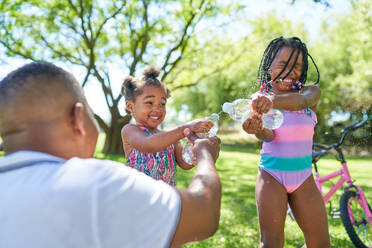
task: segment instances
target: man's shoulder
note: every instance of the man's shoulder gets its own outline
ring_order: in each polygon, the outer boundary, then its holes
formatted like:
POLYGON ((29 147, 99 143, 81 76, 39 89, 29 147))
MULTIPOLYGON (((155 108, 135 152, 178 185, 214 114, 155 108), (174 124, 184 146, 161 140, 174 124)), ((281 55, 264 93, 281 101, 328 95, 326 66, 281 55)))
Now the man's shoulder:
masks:
POLYGON ((61 169, 67 178, 78 178, 80 186, 84 187, 84 186, 94 185, 103 190, 112 189, 114 192, 116 189, 120 191, 124 189, 128 190, 152 192, 158 190, 163 191, 174 191, 174 189, 164 182, 155 180, 141 172, 127 166, 119 162, 108 160, 93 159, 71 158, 62 165, 61 169))
POLYGON ((113 170, 117 169, 121 167, 125 167, 126 166, 122 163, 116 161, 99 159, 91 158, 87 159, 83 158, 73 157, 65 162, 65 165, 71 166, 75 166, 76 168, 83 169, 89 169, 87 170, 95 169, 99 169, 101 168, 109 170, 113 170))
POLYGON ((121 163, 116 161, 109 160, 93 159, 95 158, 88 159, 84 159, 75 157, 68 160, 63 164, 61 169, 66 173, 70 175, 78 175, 83 181, 95 183, 100 182, 107 182, 115 178, 122 178, 122 179, 135 176, 135 174, 138 172, 121 163))

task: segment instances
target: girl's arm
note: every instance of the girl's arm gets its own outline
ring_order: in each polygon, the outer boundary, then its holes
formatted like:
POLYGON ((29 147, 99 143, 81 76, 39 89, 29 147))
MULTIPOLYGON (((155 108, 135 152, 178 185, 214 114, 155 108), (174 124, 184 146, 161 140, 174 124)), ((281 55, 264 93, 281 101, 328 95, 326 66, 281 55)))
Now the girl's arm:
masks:
POLYGON ((262 115, 256 112, 252 112, 250 116, 242 125, 243 130, 249 134, 254 134, 257 138, 266 142, 268 142, 272 141, 275 137, 275 135, 273 131, 265 128, 263 128, 262 119, 262 115))
POLYGON ((182 156, 183 147, 181 145, 179 141, 174 144, 175 158, 177 163, 182 169, 187 170, 188 170, 194 167, 194 165, 186 163, 183 159, 182 156))
POLYGON ((138 127, 138 126, 131 124, 126 125, 122 130, 121 135, 122 135, 123 143, 128 144, 133 148, 143 152, 151 153, 158 152, 162 150, 175 143, 181 139, 185 137, 183 132, 185 128, 189 128, 193 132, 201 133, 208 132, 213 125, 213 123, 207 120, 196 120, 192 122, 175 128, 169 131, 160 132, 149 136, 145 134, 143 130, 138 127))
POLYGON ((275 135, 273 131, 265 128, 264 128, 261 130, 254 134, 257 138, 266 142, 271 142, 275 137, 275 135))
POLYGON ((306 86, 302 89, 297 92, 291 92, 279 94, 274 90, 273 92, 274 94, 270 97, 273 102, 273 108, 287 110, 292 111, 301 110, 309 107, 315 111, 319 100, 321 95, 321 91, 319 87, 315 85, 309 85, 311 86, 306 86))

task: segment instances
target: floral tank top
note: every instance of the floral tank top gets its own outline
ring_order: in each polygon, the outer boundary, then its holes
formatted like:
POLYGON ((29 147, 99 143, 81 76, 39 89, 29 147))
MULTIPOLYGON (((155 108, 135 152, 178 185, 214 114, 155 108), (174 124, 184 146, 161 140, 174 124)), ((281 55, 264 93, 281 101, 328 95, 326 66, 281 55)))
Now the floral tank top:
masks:
MULTIPOLYGON (((153 153, 148 153, 139 151, 133 148, 127 159, 127 165, 140 171, 153 178, 157 180, 161 180, 167 183, 172 186, 176 186, 176 164, 174 152, 174 148, 173 144, 161 151, 153 153)), ((150 131, 144 127, 140 127, 147 135, 151 135, 150 131)))

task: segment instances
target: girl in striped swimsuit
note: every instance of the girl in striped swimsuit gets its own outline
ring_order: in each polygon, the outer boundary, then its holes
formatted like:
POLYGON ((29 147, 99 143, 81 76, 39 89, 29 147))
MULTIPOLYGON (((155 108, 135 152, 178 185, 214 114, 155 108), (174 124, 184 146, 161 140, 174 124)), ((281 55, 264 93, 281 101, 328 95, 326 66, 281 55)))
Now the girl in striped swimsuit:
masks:
POLYGON ((290 205, 296 220, 304 234, 307 247, 330 247, 327 218, 324 203, 312 176, 312 166, 311 159, 314 127, 317 122, 315 111, 320 97, 320 90, 316 85, 304 86, 307 77, 308 63, 308 56, 312 61, 318 73, 317 85, 319 78, 319 72, 304 43, 296 37, 286 39, 282 37, 272 40, 264 52, 259 71, 259 78, 262 94, 257 94, 252 101, 253 114, 243 124, 243 128, 247 133, 254 134, 263 141, 259 171, 256 186, 256 200, 260 225, 261 243, 260 247, 284 247, 284 229, 287 205, 290 205), (282 110, 284 118, 282 126, 275 130, 269 130, 262 127, 262 113, 266 113, 272 107, 282 110))
POLYGON ((173 186, 176 184, 176 163, 182 168, 187 170, 192 168, 194 165, 186 163, 182 158, 182 148, 178 141, 184 137, 184 129, 188 128, 195 133, 207 133, 214 124, 207 120, 196 120, 168 131, 162 131, 157 128, 163 122, 166 112, 166 103, 169 95, 169 91, 164 84, 157 79, 160 72, 151 66, 143 71, 144 77, 140 78, 127 77, 122 86, 122 93, 126 101, 126 111, 135 119, 136 123, 124 126, 121 133, 128 166, 136 169, 155 179, 163 181, 173 186))

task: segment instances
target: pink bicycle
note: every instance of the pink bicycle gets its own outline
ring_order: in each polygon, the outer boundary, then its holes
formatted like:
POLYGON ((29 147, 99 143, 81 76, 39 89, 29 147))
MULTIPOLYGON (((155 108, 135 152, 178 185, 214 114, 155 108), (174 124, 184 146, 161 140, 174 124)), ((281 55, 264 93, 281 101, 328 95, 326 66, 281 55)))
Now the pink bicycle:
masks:
POLYGON ((326 146, 320 144, 314 143, 312 147, 321 149, 323 150, 313 152, 313 163, 315 171, 315 180, 316 184, 323 196, 326 205, 329 200, 334 194, 345 182, 347 185, 344 190, 344 192, 340 200, 340 215, 344 226, 351 240, 355 246, 359 248, 372 247, 372 210, 367 201, 362 189, 358 185, 353 184, 341 146, 346 135, 350 132, 362 127, 367 124, 367 120, 352 124, 344 129, 341 134, 340 140, 336 143, 326 146), (330 149, 334 149, 338 154, 342 167, 342 168, 328 175, 320 177, 316 163, 321 157, 327 154, 330 149), (332 186, 328 193, 324 195, 322 191, 322 183, 339 176, 341 176, 337 182, 332 186))
MULTIPOLYGON (((351 178, 349 171, 341 146, 346 135, 351 132, 366 125, 368 120, 358 122, 346 127, 342 132, 338 142, 327 146, 322 145, 317 143, 313 143, 313 149, 322 149, 318 151, 313 150, 312 158, 312 162, 314 166, 315 174, 315 181, 317 186, 323 197, 325 204, 329 203, 329 200, 341 186, 345 183, 347 184, 340 200, 340 216, 344 226, 353 244, 358 248, 372 247, 372 210, 366 199, 365 195, 360 187, 354 184, 351 178), (320 176, 318 171, 317 162, 321 157, 327 155, 332 148, 338 153, 338 157, 341 164, 342 168, 325 176, 320 176), (321 184, 339 176, 341 176, 326 194, 323 193, 321 184)), ((293 219, 293 216, 289 208, 288 213, 293 219)))

